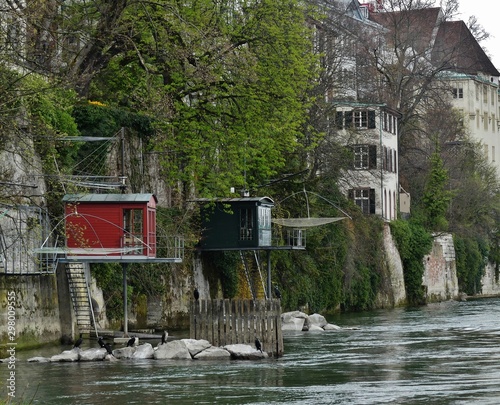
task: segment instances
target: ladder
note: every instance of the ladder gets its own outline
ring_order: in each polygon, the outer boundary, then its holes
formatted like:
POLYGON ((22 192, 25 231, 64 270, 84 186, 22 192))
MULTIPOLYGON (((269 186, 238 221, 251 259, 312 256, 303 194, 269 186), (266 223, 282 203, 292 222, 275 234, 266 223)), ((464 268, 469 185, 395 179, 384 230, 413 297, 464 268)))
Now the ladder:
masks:
POLYGON ((93 311, 89 285, 86 277, 84 264, 80 262, 73 263, 66 263, 66 272, 69 285, 69 290, 72 302, 77 324, 80 333, 90 334, 93 325, 96 327, 93 311))

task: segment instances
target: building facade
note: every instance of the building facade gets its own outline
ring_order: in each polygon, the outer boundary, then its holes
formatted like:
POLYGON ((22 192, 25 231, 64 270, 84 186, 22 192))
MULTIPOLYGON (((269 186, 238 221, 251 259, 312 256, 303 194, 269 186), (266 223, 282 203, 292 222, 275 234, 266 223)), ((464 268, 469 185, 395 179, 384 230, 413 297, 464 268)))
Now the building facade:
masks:
POLYGON ((364 214, 375 214, 388 221, 396 219, 399 187, 398 180, 398 126, 399 114, 383 105, 351 103, 337 105, 335 123, 338 133, 344 144, 350 150, 351 162, 350 168, 344 171, 341 188, 345 195, 355 203, 364 214))

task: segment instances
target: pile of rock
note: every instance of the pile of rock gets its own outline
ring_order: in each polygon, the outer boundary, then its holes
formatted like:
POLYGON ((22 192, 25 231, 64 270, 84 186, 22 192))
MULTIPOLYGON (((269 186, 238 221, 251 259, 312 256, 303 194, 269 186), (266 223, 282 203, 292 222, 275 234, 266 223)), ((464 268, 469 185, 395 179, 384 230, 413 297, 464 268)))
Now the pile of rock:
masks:
POLYGON ((227 345, 223 347, 218 347, 212 346, 207 340, 185 339, 171 341, 164 344, 159 344, 154 348, 149 342, 138 346, 118 348, 112 351, 113 354, 108 354, 105 348, 94 348, 83 350, 79 348, 74 348, 48 358, 42 357, 35 357, 28 359, 28 362, 65 362, 88 361, 115 361, 118 359, 156 359, 160 360, 164 359, 181 360, 204 359, 219 360, 226 359, 255 360, 269 357, 265 351, 262 352, 249 345, 243 344, 239 344, 227 345))
POLYGON ((308 315, 300 311, 292 311, 292 312, 281 313, 282 331, 338 331, 344 329, 338 326, 327 322, 324 316, 317 314, 308 315))

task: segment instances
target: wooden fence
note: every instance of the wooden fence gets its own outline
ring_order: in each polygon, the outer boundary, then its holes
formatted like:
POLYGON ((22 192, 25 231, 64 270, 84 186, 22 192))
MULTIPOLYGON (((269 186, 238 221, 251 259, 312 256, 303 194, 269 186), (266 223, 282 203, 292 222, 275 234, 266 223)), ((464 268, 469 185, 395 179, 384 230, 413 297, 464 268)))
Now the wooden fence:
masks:
POLYGON ((205 339, 215 346, 223 346, 231 344, 248 344, 254 347, 255 340, 257 336, 262 344, 262 350, 275 357, 283 356, 283 337, 281 327, 281 307, 279 299, 265 300, 257 300, 241 299, 235 300, 225 299, 203 300, 191 300, 190 311, 190 338, 195 339, 205 339))

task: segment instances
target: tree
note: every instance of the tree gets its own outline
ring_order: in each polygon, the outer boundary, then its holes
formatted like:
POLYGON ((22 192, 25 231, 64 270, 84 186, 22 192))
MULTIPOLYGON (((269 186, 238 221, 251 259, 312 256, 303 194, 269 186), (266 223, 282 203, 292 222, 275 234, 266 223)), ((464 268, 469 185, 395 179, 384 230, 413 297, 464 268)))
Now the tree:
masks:
POLYGON ((443 162, 440 156, 439 149, 435 149, 437 150, 431 155, 430 170, 422 199, 423 215, 425 219, 426 228, 435 231, 447 231, 448 224, 445 216, 451 199, 451 192, 446 189, 448 182, 448 173, 444 167, 443 162))
MULTIPOLYGON (((193 193, 206 196, 227 194, 231 187, 250 189, 265 182, 284 167, 288 154, 293 152, 302 136, 300 130, 309 104, 307 92, 315 76, 315 59, 312 55, 310 33, 305 23, 306 11, 296 0, 276 2, 266 0, 238 7, 231 2, 214 3, 206 0, 180 4, 168 2, 142 4, 136 8, 129 8, 124 19, 134 34, 135 50, 117 55, 94 83, 102 83, 112 75, 115 79, 110 82, 114 93, 125 97, 119 102, 145 109, 155 118, 156 132, 153 149, 162 154, 162 165, 166 180, 172 187, 176 187, 180 196, 189 196, 193 193)), ((106 97, 106 93, 95 86, 90 94, 106 97)))

